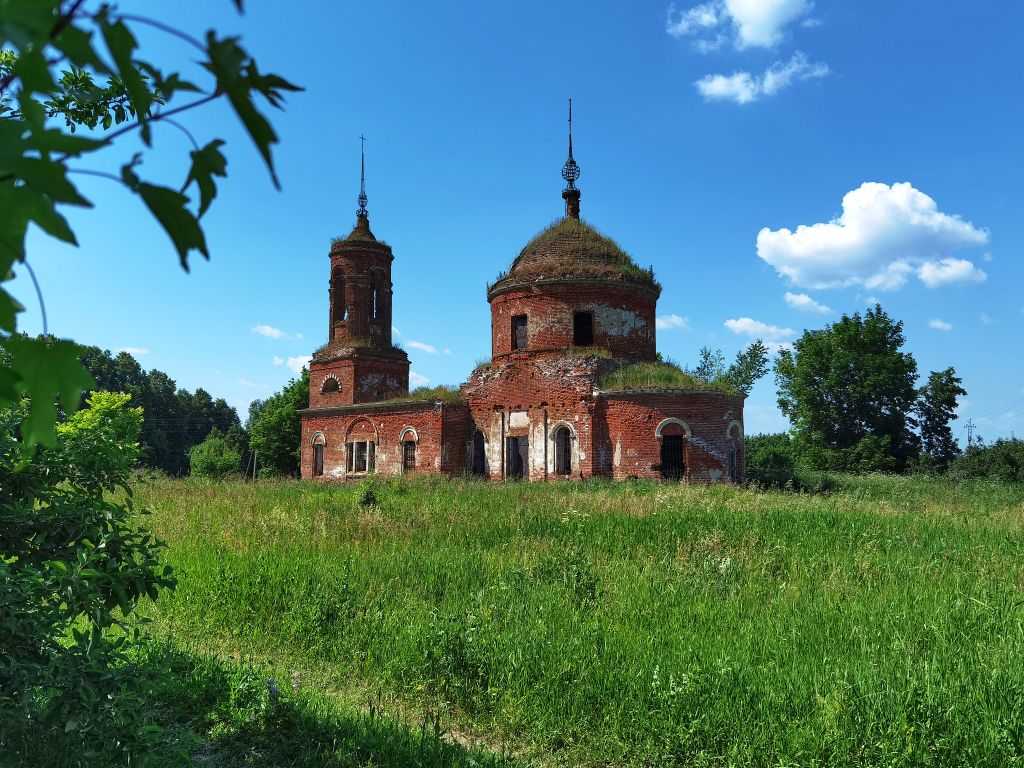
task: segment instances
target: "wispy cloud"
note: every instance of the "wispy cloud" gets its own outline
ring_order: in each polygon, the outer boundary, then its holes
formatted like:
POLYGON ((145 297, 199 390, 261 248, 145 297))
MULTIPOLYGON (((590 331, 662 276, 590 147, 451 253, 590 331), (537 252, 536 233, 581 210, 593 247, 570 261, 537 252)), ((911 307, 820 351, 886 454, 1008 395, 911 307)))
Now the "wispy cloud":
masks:
POLYGON ((282 339, 294 340, 303 339, 302 334, 298 333, 292 334, 270 325, 261 324, 252 327, 251 331, 256 334, 269 338, 277 340, 282 339))
POLYGON ((429 383, 430 381, 427 377, 422 375, 415 371, 410 370, 409 378, 410 386, 415 387, 423 386, 429 383))
POLYGON ((692 330, 688 319, 675 314, 669 314, 656 317, 656 329, 662 330, 679 329, 690 331, 692 330))
MULTIPOLYGON (((809 14, 813 4, 808 0, 711 0, 685 10, 679 10, 674 3, 669 6, 666 30, 672 37, 689 39, 697 50, 704 52, 717 50, 727 43, 738 49, 755 47, 770 48, 781 42, 786 27, 809 14)), ((806 23, 802 26, 814 26, 806 23)))
POLYGON ((928 327, 938 331, 948 332, 952 330, 954 326, 949 322, 939 319, 933 319, 928 322, 928 327))
POLYGON ((784 296, 785 301, 789 306, 802 312, 815 313, 825 315, 834 313, 831 308, 818 302, 808 295, 803 293, 797 294, 790 292, 786 292, 784 296))
POLYGON ((724 326, 737 335, 745 335, 751 338, 760 338, 766 341, 780 342, 790 338, 796 333, 793 329, 772 325, 747 317, 725 320, 724 326))
POLYGON ((787 61, 777 61, 760 75, 745 71, 736 71, 729 75, 721 74, 709 74, 694 83, 696 87, 706 101, 731 101, 737 104, 744 105, 768 96, 772 96, 798 81, 821 78, 827 75, 830 70, 826 64, 810 62, 804 53, 797 52, 787 61))
POLYGON ((301 356, 289 357, 286 362, 287 367, 296 373, 301 373, 304 368, 307 367, 313 356, 305 355, 307 356, 301 356))
POLYGON ((285 361, 282 357, 278 356, 274 356, 273 359, 273 365, 278 366, 283 365, 285 361))
POLYGON ((118 350, 119 352, 123 352, 133 356, 144 355, 148 355, 150 352, 149 348, 143 347, 132 347, 123 347, 118 350))
POLYGON ((256 384, 245 378, 241 378, 238 380, 238 384, 245 387, 254 388, 256 384))
POLYGON ((437 348, 430 344, 413 340, 406 340, 404 343, 407 347, 425 352, 431 354, 437 354, 438 352, 437 348))

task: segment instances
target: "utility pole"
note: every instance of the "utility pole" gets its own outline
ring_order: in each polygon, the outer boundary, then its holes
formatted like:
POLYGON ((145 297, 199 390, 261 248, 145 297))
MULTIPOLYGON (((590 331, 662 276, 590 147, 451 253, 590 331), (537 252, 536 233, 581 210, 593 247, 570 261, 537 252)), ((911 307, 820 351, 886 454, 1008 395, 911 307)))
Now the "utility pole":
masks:
POLYGON ((968 450, 972 446, 972 442, 973 432, 976 426, 971 419, 968 419, 965 426, 966 426, 968 433, 968 450))

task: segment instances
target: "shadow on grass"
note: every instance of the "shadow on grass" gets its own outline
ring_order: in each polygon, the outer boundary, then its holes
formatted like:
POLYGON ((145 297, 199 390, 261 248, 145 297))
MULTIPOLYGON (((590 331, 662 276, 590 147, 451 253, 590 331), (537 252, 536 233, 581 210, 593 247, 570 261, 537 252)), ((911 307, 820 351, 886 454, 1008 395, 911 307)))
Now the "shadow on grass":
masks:
POLYGON ((143 662, 153 668, 152 721, 164 729, 172 749, 155 763, 162 766, 181 765, 182 758, 192 765, 227 766, 303 766, 421 766, 425 768, 468 766, 513 766, 506 756, 471 750, 446 740, 434 727, 413 727, 377 712, 345 709, 332 700, 302 690, 300 680, 276 681, 254 665, 226 663, 164 645, 150 647, 143 662))

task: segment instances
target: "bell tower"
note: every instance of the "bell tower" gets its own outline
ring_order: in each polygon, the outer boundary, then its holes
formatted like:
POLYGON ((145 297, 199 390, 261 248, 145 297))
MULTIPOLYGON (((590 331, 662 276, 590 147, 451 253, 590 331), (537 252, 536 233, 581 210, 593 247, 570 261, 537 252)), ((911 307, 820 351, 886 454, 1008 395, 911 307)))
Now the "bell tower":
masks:
POLYGON ((315 353, 310 364, 311 382, 311 408, 379 401, 408 394, 409 361, 405 351, 394 347, 392 339, 392 294, 391 267, 394 257, 390 246, 376 239, 370 228, 365 187, 365 137, 361 136, 361 175, 355 226, 347 237, 334 239, 330 248, 329 307, 328 342, 315 353))

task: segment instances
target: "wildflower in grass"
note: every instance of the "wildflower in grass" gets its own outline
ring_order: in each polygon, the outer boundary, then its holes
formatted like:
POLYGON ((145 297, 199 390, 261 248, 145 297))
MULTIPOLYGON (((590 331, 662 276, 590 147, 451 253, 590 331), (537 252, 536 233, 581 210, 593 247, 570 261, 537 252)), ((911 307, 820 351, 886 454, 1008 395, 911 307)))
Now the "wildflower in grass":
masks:
POLYGON ((297 693, 299 689, 301 680, 299 671, 295 669, 291 669, 292 683, 292 690, 297 693))
POLYGON ((273 679, 268 679, 266 682, 269 692, 272 703, 278 701, 280 697, 280 693, 276 685, 276 681, 273 679))

